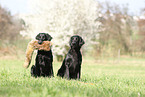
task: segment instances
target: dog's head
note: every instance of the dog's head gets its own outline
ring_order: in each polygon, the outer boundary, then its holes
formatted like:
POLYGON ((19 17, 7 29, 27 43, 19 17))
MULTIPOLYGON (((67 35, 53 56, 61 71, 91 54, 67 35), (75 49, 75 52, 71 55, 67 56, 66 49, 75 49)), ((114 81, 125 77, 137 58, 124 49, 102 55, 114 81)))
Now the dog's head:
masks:
POLYGON ((73 35, 75 36, 72 36, 69 43, 71 47, 72 48, 76 49, 80 49, 83 44, 85 44, 84 40, 82 39, 83 38, 77 35, 73 35))
POLYGON ((44 40, 45 41, 51 41, 52 38, 49 34, 45 33, 40 33, 36 36, 36 40, 38 40, 38 44, 42 44, 44 40))

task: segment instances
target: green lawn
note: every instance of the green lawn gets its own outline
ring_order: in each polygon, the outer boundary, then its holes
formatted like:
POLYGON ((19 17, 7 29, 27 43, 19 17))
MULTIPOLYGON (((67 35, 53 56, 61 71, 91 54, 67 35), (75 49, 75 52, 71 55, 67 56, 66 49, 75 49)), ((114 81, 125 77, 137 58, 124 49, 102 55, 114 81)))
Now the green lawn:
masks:
MULTIPOLYGON (((55 77, 51 78, 34 78, 30 76, 30 66, 27 70, 22 67, 24 60, 19 59, 0 59, 0 97, 54 97, 106 97, 145 97, 145 59, 129 58, 123 58, 119 60, 110 59, 98 61, 88 57, 83 59, 81 80, 70 80, 62 79, 56 76, 57 71, 62 63, 55 61, 53 63, 55 77)), ((34 62, 31 63, 34 64, 34 62)))

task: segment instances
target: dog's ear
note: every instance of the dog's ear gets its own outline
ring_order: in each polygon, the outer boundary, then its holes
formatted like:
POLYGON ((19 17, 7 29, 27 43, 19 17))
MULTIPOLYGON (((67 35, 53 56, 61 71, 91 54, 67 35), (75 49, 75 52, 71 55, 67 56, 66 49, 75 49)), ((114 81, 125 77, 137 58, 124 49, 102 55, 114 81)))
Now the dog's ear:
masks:
POLYGON ((53 39, 49 34, 45 34, 46 38, 47 41, 51 41, 53 39))
POLYGON ((83 37, 79 37, 79 45, 80 47, 85 44, 84 40, 81 38, 83 37))
POLYGON ((36 37, 37 40, 41 39, 40 38, 40 32, 36 37))
POLYGON ((72 40, 73 37, 71 37, 69 41, 69 45, 71 46, 72 40))

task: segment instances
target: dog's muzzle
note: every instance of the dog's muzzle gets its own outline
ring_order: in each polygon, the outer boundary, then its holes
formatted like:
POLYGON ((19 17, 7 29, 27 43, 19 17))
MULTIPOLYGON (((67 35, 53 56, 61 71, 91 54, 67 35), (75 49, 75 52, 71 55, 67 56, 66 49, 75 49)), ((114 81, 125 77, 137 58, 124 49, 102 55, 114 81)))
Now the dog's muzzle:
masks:
POLYGON ((38 40, 38 44, 42 45, 41 44, 44 42, 42 40, 38 40))

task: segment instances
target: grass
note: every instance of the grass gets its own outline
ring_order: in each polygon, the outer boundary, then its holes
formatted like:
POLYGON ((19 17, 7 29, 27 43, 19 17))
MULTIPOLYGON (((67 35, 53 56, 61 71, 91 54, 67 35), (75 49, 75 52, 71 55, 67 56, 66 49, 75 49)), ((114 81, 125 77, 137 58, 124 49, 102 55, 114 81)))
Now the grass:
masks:
MULTIPOLYGON (((54 61, 53 64, 54 69, 55 77, 51 78, 34 78, 30 76, 30 66, 27 70, 22 67, 24 60, 17 58, 19 59, 0 59, 0 97, 145 97, 145 61, 144 59, 130 58, 122 58, 119 60, 110 59, 104 60, 95 60, 91 58, 88 57, 83 59, 81 80, 68 80, 57 77, 56 74, 61 64, 60 62, 54 61)), ((34 61, 31 63, 34 64, 34 61)))

